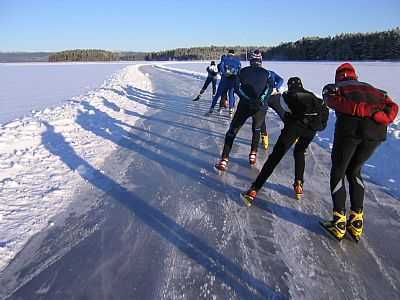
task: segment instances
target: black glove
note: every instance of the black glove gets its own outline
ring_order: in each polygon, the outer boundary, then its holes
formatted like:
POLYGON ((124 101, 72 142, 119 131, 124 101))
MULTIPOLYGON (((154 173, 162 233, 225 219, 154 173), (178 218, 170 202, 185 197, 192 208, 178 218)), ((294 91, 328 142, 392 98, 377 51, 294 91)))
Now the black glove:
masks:
POLYGON ((338 89, 336 85, 334 84, 329 84, 327 85, 323 88, 323 89, 322 93, 323 97, 331 96, 339 94, 338 93, 338 89))

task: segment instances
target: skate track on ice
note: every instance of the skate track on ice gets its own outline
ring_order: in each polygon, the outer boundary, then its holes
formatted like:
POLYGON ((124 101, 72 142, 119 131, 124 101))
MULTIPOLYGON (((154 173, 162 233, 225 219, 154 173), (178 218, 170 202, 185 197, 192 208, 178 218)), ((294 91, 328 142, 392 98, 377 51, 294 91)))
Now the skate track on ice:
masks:
MULTIPOLYGON (((99 172, 77 155, 60 134, 48 123, 42 139, 48 150, 73 170, 83 166, 90 172, 80 174, 94 189, 86 189, 87 193, 78 197, 75 201, 84 201, 93 197, 100 197, 97 207, 84 215, 69 215, 64 226, 45 231, 34 237, 4 271, 0 280, 0 297, 12 299, 301 299, 395 299, 400 297, 400 249, 399 236, 400 204, 399 199, 388 194, 380 187, 368 181, 365 205, 366 223, 365 235, 359 245, 348 239, 340 243, 328 237, 317 224, 319 220, 330 217, 331 203, 329 192, 330 153, 313 142, 306 158, 305 195, 301 201, 295 201, 291 189, 294 163, 291 151, 286 155, 260 194, 254 207, 245 209, 240 200, 239 192, 245 190, 255 178, 258 171, 249 167, 247 162, 250 138, 250 121, 244 126, 234 144, 228 171, 220 177, 212 168, 219 155, 229 123, 227 112, 209 117, 203 117, 211 102, 208 91, 198 103, 191 101, 204 83, 200 80, 144 65, 141 70, 149 75, 153 85, 153 93, 128 86, 119 94, 131 100, 147 105, 149 109, 144 115, 125 109, 126 114, 141 117, 135 124, 123 124, 87 103, 86 111, 93 111, 105 121, 101 126, 90 119, 92 115, 84 112, 76 118, 81 127, 116 144, 118 148, 106 161, 103 172, 99 172)), ((282 126, 276 115, 269 111, 267 122, 270 138, 270 152, 282 126)), ((259 170, 268 155, 260 148, 257 166, 259 170)), ((112 102, 107 102, 110 108, 114 107, 112 102)))

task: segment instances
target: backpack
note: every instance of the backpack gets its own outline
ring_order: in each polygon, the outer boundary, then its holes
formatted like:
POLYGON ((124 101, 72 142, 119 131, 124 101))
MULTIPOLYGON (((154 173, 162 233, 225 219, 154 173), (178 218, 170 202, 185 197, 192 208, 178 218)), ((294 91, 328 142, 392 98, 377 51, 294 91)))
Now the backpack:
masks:
POLYGON ((324 100, 320 99, 310 92, 304 90, 302 91, 297 91, 293 93, 287 93, 285 99, 287 99, 288 106, 292 112, 293 117, 301 122, 305 127, 314 131, 321 131, 326 128, 329 116, 329 110, 324 100))
POLYGON ((236 66, 230 65, 226 65, 225 68, 225 74, 228 76, 233 76, 237 75, 239 70, 238 69, 236 66))
POLYGON ((229 77, 236 76, 238 73, 240 69, 240 62, 237 62, 235 58, 226 57, 224 61, 225 70, 224 74, 229 77))

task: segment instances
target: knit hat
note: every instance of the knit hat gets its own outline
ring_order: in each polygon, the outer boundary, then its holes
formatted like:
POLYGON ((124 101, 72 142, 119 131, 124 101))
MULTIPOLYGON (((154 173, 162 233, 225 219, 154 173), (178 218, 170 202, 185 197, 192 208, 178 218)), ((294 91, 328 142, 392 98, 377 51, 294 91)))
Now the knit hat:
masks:
POLYGON ((349 63, 344 63, 337 68, 335 76, 335 82, 343 81, 348 80, 357 80, 358 78, 354 67, 349 63))
POLYGON ((249 58, 250 64, 250 65, 257 66, 261 66, 262 64, 262 56, 261 52, 257 49, 250 55, 250 60, 249 58))

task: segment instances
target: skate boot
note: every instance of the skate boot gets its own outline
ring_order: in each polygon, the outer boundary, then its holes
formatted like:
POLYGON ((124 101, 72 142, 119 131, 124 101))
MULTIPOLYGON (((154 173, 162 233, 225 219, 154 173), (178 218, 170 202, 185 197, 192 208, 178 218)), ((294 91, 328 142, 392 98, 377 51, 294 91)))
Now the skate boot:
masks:
POLYGON ((213 112, 213 108, 208 109, 210 110, 204 115, 206 116, 210 116, 213 112))
POLYGON ((228 162, 228 158, 223 158, 217 163, 216 163, 214 167, 219 171, 225 171, 227 168, 228 162))
POLYGON ((302 196, 304 191, 303 190, 303 182, 300 180, 295 180, 294 184, 293 185, 294 190, 295 194, 297 200, 300 200, 302 196))
POLYGON ((242 199, 247 207, 250 207, 252 204, 255 198, 256 198, 257 192, 252 186, 248 191, 244 193, 244 192, 240 194, 242 199))
POLYGON ((196 101, 200 100, 201 95, 200 93, 197 97, 192 100, 192 101, 196 101))
POLYGON ((329 233, 335 238, 340 241, 344 238, 346 231, 346 216, 344 211, 341 212, 333 211, 333 220, 323 221, 325 222, 320 222, 321 226, 329 233))
POLYGON ((359 241, 362 235, 363 231, 363 214, 362 210, 355 211, 351 210, 349 216, 349 218, 347 224, 347 230, 353 239, 357 242, 359 241))
POLYGON ((261 137, 261 139, 264 150, 267 150, 269 145, 269 138, 268 134, 262 134, 261 137))
POLYGON ((256 159, 257 153, 255 151, 251 151, 249 155, 249 162, 251 166, 255 165, 256 163, 256 159))

